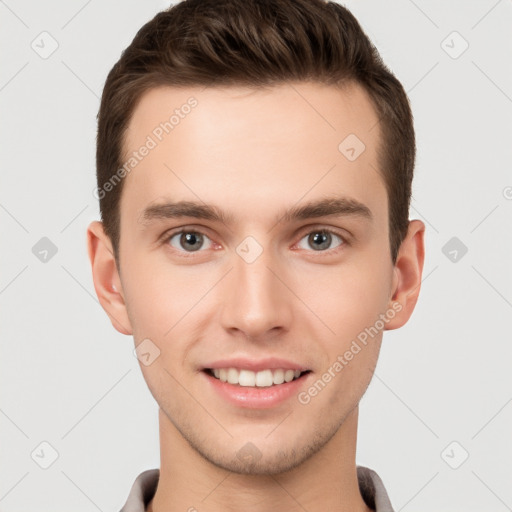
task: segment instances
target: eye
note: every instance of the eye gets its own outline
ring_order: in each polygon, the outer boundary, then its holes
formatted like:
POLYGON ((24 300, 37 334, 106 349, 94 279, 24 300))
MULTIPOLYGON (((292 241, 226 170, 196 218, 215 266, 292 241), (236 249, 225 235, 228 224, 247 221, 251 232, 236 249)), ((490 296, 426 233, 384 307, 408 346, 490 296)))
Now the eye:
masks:
MULTIPOLYGON (((183 230, 176 232, 164 237, 163 242, 169 245, 178 251, 184 253, 192 253, 213 248, 213 243, 207 235, 201 232, 194 230, 183 230)), ((310 232, 300 240, 297 246, 302 249, 310 250, 311 248, 316 252, 328 252, 329 249, 335 249, 347 243, 342 236, 331 230, 327 229, 317 229, 310 232), (332 246, 335 241, 339 241, 333 248, 332 246), (309 246, 305 248, 303 240, 309 246)))
POLYGON ((200 250, 204 245, 206 239, 210 244, 205 248, 207 249, 211 247, 211 241, 205 234, 195 231, 180 231, 169 236, 166 240, 172 247, 178 250, 186 252, 195 252, 200 250))
POLYGON ((336 248, 344 244, 345 242, 341 236, 330 230, 325 229, 321 229, 312 231, 300 240, 298 247, 308 249, 308 247, 301 247, 300 243, 304 240, 306 240, 306 243, 316 251, 321 251, 325 252, 325 250, 332 248, 331 245, 334 239, 338 239, 340 243, 334 248, 336 248))

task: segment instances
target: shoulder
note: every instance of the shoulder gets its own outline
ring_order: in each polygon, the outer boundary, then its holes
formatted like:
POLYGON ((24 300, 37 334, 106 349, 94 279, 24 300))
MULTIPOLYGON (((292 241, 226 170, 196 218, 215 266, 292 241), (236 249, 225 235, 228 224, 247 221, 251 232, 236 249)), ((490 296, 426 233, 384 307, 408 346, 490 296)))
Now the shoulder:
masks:
POLYGON ((147 504, 149 503, 155 494, 159 478, 159 469, 151 469, 144 471, 137 476, 132 486, 125 504, 119 512, 145 512, 147 504))
POLYGON ((357 466, 357 474, 360 491, 364 500, 369 507, 377 512, 394 512, 389 497, 382 480, 374 470, 363 466, 357 466))

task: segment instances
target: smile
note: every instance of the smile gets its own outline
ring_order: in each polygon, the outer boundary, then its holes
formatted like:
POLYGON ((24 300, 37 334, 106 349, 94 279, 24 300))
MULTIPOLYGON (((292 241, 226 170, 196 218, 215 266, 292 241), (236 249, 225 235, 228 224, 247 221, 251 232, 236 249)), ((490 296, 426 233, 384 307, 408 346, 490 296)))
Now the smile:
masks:
POLYGON ((284 383, 288 383, 299 378, 304 374, 309 373, 309 371, 305 371, 286 369, 267 369, 255 372, 250 370, 233 368, 218 368, 205 370, 208 374, 223 382, 244 387, 268 387, 280 385, 284 383))

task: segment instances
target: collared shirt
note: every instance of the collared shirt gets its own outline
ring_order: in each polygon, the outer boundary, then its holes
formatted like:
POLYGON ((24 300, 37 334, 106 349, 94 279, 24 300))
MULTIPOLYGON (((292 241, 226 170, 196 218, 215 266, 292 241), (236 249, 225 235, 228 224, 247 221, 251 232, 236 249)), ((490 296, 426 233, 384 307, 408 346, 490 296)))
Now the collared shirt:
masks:
MULTIPOLYGON (((357 466, 357 474, 360 491, 363 498, 368 507, 377 512, 394 512, 387 493, 382 481, 376 472, 364 466, 357 466)), ((120 512, 145 512, 147 504, 151 501, 156 491, 159 477, 159 469, 152 469, 144 471, 138 475, 132 487, 126 502, 120 512)))

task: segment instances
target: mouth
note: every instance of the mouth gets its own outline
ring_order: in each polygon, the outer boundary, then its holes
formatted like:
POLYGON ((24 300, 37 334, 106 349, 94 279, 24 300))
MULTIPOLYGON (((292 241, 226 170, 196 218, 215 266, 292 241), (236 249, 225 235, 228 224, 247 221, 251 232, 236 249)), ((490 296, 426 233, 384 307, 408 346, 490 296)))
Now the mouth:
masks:
POLYGON ((298 380, 310 373, 310 369, 305 371, 288 369, 266 369, 258 371, 254 371, 230 367, 228 368, 205 368, 203 371, 208 375, 222 382, 241 387, 258 387, 262 388, 267 387, 275 387, 298 380))

